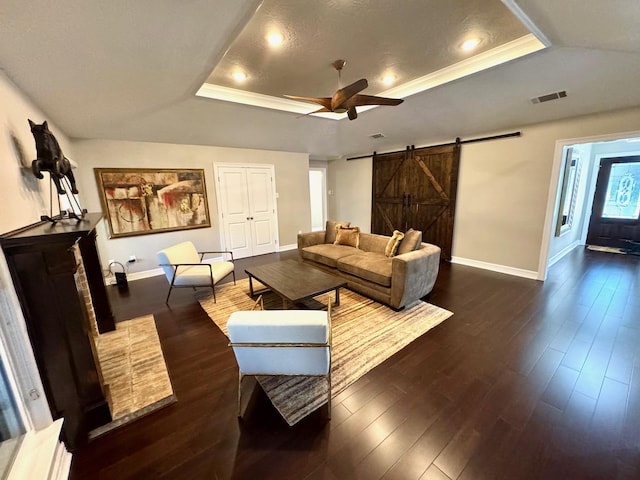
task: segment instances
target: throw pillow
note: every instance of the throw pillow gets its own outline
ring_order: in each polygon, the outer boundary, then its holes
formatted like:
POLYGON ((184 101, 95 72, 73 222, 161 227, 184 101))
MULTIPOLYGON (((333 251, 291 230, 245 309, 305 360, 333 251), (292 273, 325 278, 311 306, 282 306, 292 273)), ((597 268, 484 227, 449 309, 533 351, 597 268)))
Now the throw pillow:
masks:
POLYGON ((398 255, 412 251, 413 251, 419 248, 422 241, 422 233, 421 231, 410 228, 405 234, 403 239, 400 244, 397 253, 398 255))
POLYGON ((336 229, 336 238, 334 244, 338 245, 342 245, 351 246, 357 248, 359 247, 359 235, 360 231, 359 227, 350 227, 338 226, 336 229))
POLYGON ((326 223, 325 234, 325 243, 334 244, 336 237, 336 228, 339 226, 349 227, 350 222, 344 222, 332 221, 328 220, 326 223))
POLYGON ((385 250, 385 254, 387 257, 391 257, 395 256, 399 246, 404 237, 403 233, 397 230, 394 230, 393 234, 387 243, 385 250))

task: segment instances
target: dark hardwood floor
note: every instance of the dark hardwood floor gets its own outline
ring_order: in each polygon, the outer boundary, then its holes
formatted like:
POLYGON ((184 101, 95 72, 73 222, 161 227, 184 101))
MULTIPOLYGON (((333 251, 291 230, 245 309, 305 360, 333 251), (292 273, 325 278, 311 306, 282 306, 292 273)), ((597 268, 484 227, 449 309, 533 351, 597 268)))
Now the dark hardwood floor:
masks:
MULTIPOLYGON (((436 286, 427 301, 453 311, 455 315, 408 346, 347 389, 333 400, 333 418, 327 423, 322 410, 289 428, 259 390, 243 422, 236 418, 237 366, 226 339, 200 308, 190 289, 176 289, 169 308, 164 303, 168 286, 164 276, 131 282, 128 295, 121 295, 115 286, 110 291, 114 312, 119 320, 153 312, 178 402, 93 441, 73 454, 72 479, 424 479, 640 479, 640 258, 578 249, 552 267, 548 280, 544 283, 458 265, 442 264, 436 286)), ((238 274, 248 265, 297 256, 295 251, 238 261, 238 274)))

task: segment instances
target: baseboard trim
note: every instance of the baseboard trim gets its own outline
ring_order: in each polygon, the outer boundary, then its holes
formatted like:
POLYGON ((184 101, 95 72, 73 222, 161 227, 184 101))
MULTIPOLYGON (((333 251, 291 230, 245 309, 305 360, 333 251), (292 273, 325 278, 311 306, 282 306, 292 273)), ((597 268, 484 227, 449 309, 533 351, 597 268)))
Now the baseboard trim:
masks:
POLYGON ((485 262, 453 256, 451 260, 452 263, 483 269, 515 276, 536 280, 540 279, 537 271, 533 271, 502 265, 485 262))
POLYGON ((551 267, 552 265, 556 263, 561 259, 568 254, 577 247, 582 245, 580 241, 576 240, 548 260, 547 268, 551 267))
MULTIPOLYGON (((162 275, 164 275, 164 272, 161 267, 149 270, 141 271, 131 273, 127 273, 127 281, 133 281, 152 277, 162 275)), ((297 249, 297 244, 290 244, 286 245, 280 246, 278 251, 281 252, 293 250, 297 249)), ((110 275, 104 278, 107 285, 116 285, 116 281, 114 275, 110 275)), ((221 256, 219 259, 217 260, 222 260, 221 256)))
MULTIPOLYGON (((133 281, 152 277, 162 275, 164 275, 164 271, 160 268, 156 268, 154 269, 148 270, 130 273, 127 273, 127 281, 133 281)), ((105 278, 105 283, 108 285, 116 285, 115 277, 110 275, 105 278)))

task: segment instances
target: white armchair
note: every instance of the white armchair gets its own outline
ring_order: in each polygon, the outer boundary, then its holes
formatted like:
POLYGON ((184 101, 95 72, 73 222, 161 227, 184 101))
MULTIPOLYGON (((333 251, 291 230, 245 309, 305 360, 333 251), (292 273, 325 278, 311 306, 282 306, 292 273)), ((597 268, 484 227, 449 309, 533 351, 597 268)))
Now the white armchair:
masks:
MULTIPOLYGON (((328 417, 331 418, 331 301, 329 301, 328 311, 302 310, 263 310, 241 311, 232 313, 227 323, 230 341, 239 367, 238 392, 238 416, 242 417, 242 380, 245 375, 317 376, 326 378, 327 384, 328 417)), ((261 303, 261 297, 256 304, 261 303)))
POLYGON ((165 303, 168 304, 171 293, 174 287, 208 287, 212 289, 214 301, 216 301, 215 292, 215 284, 230 274, 233 274, 233 281, 236 282, 234 267, 233 253, 228 251, 216 251, 198 252, 192 242, 186 241, 157 252, 157 258, 170 284, 170 288, 165 303), (221 261, 217 259, 203 259, 206 254, 221 254, 230 256, 230 261, 221 261))

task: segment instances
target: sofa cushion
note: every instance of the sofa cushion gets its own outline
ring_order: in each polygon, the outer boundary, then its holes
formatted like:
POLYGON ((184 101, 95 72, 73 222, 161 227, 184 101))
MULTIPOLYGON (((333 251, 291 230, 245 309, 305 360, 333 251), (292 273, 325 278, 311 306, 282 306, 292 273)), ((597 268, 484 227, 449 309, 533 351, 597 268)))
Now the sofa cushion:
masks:
POLYGON ((398 255, 410 252, 418 249, 422 241, 422 232, 411 228, 405 233, 404 237, 400 243, 397 253, 398 255))
POLYGON ((384 255, 385 249, 389 239, 389 237, 387 236, 377 234, 365 233, 361 232, 359 238, 359 249, 364 251, 371 252, 379 253, 384 255))
POLYGON ((342 226, 346 227, 350 226, 350 222, 334 221, 328 220, 326 221, 325 236, 325 243, 333 244, 336 238, 336 229, 338 226, 342 226))
POLYGON ((337 268, 337 260, 345 256, 352 255, 360 251, 354 247, 341 245, 325 244, 320 244, 303 248, 301 252, 302 259, 309 260, 334 268, 337 268))
POLYGON ((342 245, 351 246, 357 248, 359 247, 359 237, 360 231, 359 227, 345 227, 340 225, 336 227, 336 238, 334 242, 335 245, 342 245))
POLYGON ((385 248, 385 256, 392 257, 396 255, 400 243, 404 237, 403 233, 397 230, 394 230, 392 237, 390 237, 385 248))
POLYGON ((337 260, 337 268, 341 271, 386 287, 391 286, 392 268, 392 258, 387 257, 383 254, 371 252, 363 252, 346 256, 337 260))

